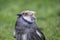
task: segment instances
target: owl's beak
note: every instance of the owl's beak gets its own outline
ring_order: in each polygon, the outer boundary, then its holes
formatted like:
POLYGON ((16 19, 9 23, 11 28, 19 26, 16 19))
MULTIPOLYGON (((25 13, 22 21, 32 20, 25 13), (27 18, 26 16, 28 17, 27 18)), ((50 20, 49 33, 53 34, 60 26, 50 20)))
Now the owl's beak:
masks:
POLYGON ((37 19, 36 18, 35 16, 32 16, 31 19, 33 22, 37 19))
POLYGON ((35 19, 36 19, 36 16, 35 15, 31 16, 35 19))

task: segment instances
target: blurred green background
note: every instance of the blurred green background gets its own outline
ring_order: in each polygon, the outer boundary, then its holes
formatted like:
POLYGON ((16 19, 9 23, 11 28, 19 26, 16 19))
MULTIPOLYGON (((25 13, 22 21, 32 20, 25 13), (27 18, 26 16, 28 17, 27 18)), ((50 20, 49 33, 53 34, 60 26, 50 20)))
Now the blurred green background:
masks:
POLYGON ((43 28, 41 29, 44 34, 46 38, 46 40, 60 40, 60 0, 0 0, 0 40, 14 40, 13 36, 14 26, 15 28, 15 23, 17 18, 16 14, 20 13, 25 10, 31 10, 36 11, 37 22, 37 26, 38 24, 39 28, 43 28))

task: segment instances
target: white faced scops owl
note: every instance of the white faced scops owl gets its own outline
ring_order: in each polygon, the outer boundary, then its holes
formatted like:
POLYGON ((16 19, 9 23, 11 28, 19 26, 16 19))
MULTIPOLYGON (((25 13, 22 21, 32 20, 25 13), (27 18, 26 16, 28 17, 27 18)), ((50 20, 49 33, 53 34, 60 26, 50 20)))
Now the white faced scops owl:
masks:
POLYGON ((41 31, 37 26, 35 22, 36 17, 35 16, 34 14, 36 13, 33 11, 26 10, 28 11, 24 11, 20 14, 17 14, 18 16, 15 26, 15 29, 14 34, 15 40, 45 40, 45 36, 44 35, 41 31))

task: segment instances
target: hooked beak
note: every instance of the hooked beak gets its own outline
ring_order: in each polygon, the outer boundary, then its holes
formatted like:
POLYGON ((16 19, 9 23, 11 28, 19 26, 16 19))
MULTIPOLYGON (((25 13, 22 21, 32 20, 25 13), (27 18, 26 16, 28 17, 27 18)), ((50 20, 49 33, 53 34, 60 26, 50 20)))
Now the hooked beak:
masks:
POLYGON ((31 18, 32 22, 35 22, 36 18, 37 17, 33 16, 31 18))
POLYGON ((31 16, 35 19, 36 19, 35 15, 31 16))

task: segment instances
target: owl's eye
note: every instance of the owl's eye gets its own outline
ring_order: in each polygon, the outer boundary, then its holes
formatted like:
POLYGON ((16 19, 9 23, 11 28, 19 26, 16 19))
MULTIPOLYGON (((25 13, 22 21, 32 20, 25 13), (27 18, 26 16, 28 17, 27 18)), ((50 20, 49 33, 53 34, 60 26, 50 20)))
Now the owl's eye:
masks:
POLYGON ((32 17, 33 16, 36 14, 32 13, 32 17))
POLYGON ((26 16, 28 16, 28 13, 23 14, 26 16))

